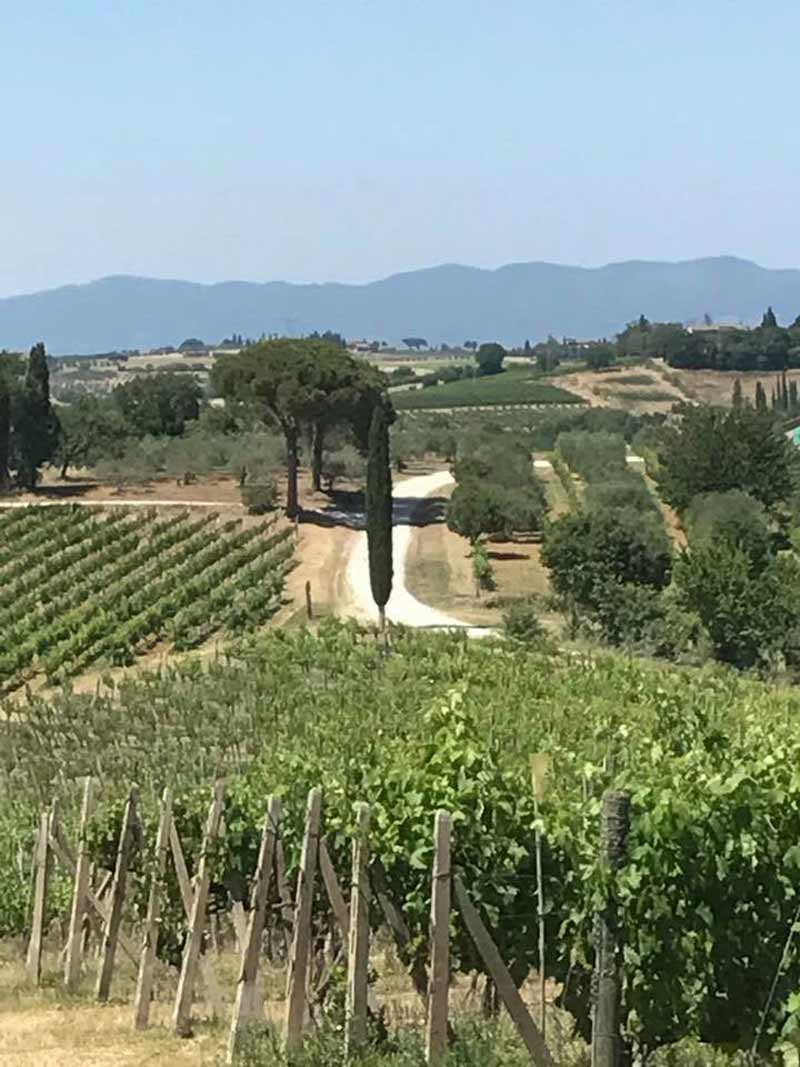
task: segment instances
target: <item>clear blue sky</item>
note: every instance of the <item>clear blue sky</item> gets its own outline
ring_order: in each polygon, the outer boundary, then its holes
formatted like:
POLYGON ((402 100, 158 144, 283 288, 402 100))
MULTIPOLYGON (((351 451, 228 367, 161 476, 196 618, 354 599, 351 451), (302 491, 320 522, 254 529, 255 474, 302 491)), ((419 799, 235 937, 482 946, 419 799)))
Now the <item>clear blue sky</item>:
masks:
POLYGON ((791 0, 550 0, 190 0, 29 0, 4 17, 0 42, 0 296, 119 272, 194 279, 367 280, 397 271, 449 261, 492 267, 510 261, 543 260, 594 265, 626 258, 675 259, 726 253, 755 259, 767 266, 800 266, 800 139, 797 84, 800 4, 791 0))

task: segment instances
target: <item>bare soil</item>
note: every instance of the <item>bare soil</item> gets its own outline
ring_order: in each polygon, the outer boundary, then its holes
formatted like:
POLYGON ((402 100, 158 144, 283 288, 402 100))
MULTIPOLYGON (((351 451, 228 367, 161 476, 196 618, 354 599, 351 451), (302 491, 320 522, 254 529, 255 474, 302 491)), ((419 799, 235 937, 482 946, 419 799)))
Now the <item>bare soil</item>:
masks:
MULTIPOLYGON (((550 591, 547 573, 540 560, 540 545, 532 541, 491 541, 487 547, 497 583, 495 592, 476 594, 468 543, 463 538, 448 529, 441 515, 437 515, 428 523, 413 530, 406 571, 408 590, 418 599, 428 605, 476 625, 492 626, 501 623, 502 610, 497 601, 537 594, 542 596, 550 591)), ((453 486, 449 486, 440 494, 446 499, 452 494, 453 486)))

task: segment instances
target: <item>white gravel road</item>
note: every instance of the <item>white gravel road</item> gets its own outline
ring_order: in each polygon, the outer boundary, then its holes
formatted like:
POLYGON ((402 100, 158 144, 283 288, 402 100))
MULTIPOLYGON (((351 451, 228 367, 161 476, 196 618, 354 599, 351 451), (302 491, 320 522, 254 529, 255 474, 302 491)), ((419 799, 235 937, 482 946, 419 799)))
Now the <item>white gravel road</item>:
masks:
MULTIPOLYGON (((488 628, 471 626, 461 620, 433 608, 416 599, 406 588, 406 559, 412 536, 413 528, 409 521, 423 498, 433 495, 453 482, 451 474, 447 471, 410 478, 396 483, 393 490, 394 506, 393 556, 394 574, 392 594, 386 609, 387 619, 392 622, 415 628, 432 628, 465 630, 470 637, 483 637, 495 632, 488 628)), ((359 531, 350 556, 347 569, 347 580, 353 604, 353 612, 360 620, 377 621, 378 613, 371 594, 366 533, 359 531)))

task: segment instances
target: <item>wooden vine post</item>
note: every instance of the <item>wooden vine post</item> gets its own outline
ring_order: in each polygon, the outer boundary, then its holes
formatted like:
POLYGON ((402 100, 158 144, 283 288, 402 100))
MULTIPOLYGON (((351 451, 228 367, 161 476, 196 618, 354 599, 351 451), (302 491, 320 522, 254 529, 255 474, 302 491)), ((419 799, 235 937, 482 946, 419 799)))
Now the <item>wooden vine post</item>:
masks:
POLYGON ((369 865, 369 842, 370 810, 367 804, 359 804, 358 809, 356 837, 353 842, 351 896, 350 908, 345 1022, 345 1062, 349 1061, 354 1052, 366 1042, 367 1033, 369 941, 369 903, 371 894, 368 869, 369 865))
POLYGON ((96 999, 104 1003, 109 997, 117 946, 119 940, 128 869, 134 845, 134 835, 137 822, 138 793, 134 787, 130 792, 126 802, 118 846, 115 868, 110 891, 110 901, 103 925, 101 957, 96 989, 96 999))
MULTIPOLYGON (((594 979, 595 999, 592 1030, 592 1067, 618 1067, 621 1048, 621 1004, 622 988, 620 966, 622 942, 615 899, 611 895, 595 917, 595 968, 594 979)), ((600 862, 609 872, 616 872, 625 861, 630 821, 630 799, 626 793, 609 791, 603 795, 601 822, 600 862)))
POLYGON ((301 1038, 306 1008, 306 988, 310 954, 311 918, 317 858, 322 796, 320 788, 314 788, 309 793, 304 835, 297 883, 296 900, 288 968, 284 1040, 287 1047, 297 1044, 301 1038))
POLYGON ((514 982, 496 946, 473 904, 460 878, 456 877, 454 881, 455 894, 462 917, 503 1002, 536 1067, 556 1067, 555 1063, 514 982))
POLYGON ((151 876, 151 880, 134 1004, 134 1025, 136 1029, 145 1029, 148 1024, 159 932, 159 927, 164 890, 163 882, 169 845, 169 833, 172 820, 172 791, 166 787, 163 793, 151 876))
POLYGON ((91 863, 88 846, 88 828, 92 807, 93 784, 91 777, 85 778, 81 815, 78 851, 76 863, 65 966, 65 985, 68 992, 76 993, 80 981, 83 944, 84 924, 87 918, 88 896, 91 871, 91 863))
POLYGON ((350 918, 347 906, 338 881, 328 850, 326 839, 322 837, 319 844, 319 863, 321 872, 338 931, 346 952, 349 946, 350 930, 350 918))
POLYGON ((275 858, 275 847, 280 820, 280 800, 275 797, 269 797, 256 870, 252 890, 250 912, 243 944, 240 969, 236 992, 227 1052, 227 1064, 234 1064, 240 1030, 255 1016, 257 992, 256 981, 267 907, 270 878, 275 858))
POLYGON ((174 1008, 172 1022, 173 1029, 179 1036, 186 1037, 191 1036, 191 1012, 197 969, 205 931, 206 915, 212 861, 211 852, 218 837, 223 808, 225 788, 223 782, 218 781, 214 787, 205 829, 201 852, 196 874, 191 914, 174 1008))
POLYGON ((51 862, 49 846, 49 831, 51 820, 51 813, 43 812, 40 817, 34 853, 31 926, 26 959, 26 969, 37 986, 41 980, 41 964, 44 934, 46 902, 51 862))
POLYGON ((434 831, 434 856, 431 905, 431 963, 429 972, 428 1001, 426 1036, 426 1062, 431 1065, 438 1065, 446 1054, 448 1039, 449 949, 449 929, 451 894, 451 821, 449 812, 441 810, 436 813, 434 831))

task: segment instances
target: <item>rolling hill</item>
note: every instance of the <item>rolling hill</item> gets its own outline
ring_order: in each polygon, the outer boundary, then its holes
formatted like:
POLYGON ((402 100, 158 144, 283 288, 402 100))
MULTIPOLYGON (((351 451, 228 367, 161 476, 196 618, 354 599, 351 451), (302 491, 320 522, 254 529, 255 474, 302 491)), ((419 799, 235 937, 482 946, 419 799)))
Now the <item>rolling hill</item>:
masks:
POLYGON ((753 322, 770 303, 782 320, 792 320, 800 311, 800 269, 771 270, 734 257, 716 257, 674 263, 635 261, 585 268, 535 262, 505 265, 493 271, 451 264, 403 273, 364 285, 227 282, 210 284, 120 276, 0 300, 0 347, 25 348, 40 339, 56 354, 84 353, 175 344, 192 335, 215 342, 234 332, 250 336, 273 333, 296 334, 333 328, 350 337, 375 338, 395 342, 407 335, 424 336, 430 343, 494 340, 512 344, 542 339, 549 333, 580 338, 610 336, 641 313, 658 320, 692 321, 708 312, 714 319, 753 322))

